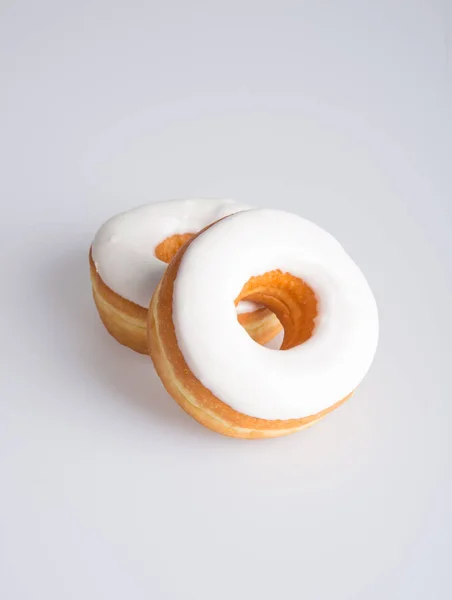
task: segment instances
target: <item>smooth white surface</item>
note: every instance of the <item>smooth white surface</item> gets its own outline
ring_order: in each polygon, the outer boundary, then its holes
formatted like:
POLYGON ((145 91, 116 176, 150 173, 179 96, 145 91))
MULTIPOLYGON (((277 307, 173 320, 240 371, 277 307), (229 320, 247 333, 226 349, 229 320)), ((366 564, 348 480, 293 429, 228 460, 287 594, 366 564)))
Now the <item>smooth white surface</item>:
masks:
POLYGON ((167 238, 175 234, 196 233, 208 225, 226 216, 252 207, 227 199, 187 199, 149 203, 113 216, 99 228, 92 243, 92 257, 101 279, 115 292, 130 301, 148 309, 152 295, 166 268, 166 264, 155 257, 155 248, 167 238))
POLYGON ((363 274, 334 237, 314 223, 286 211, 262 209, 237 214, 216 223, 192 242, 182 258, 175 281, 173 295, 173 318, 178 344, 189 368, 207 389, 232 408, 249 416, 272 420, 301 418, 319 413, 353 392, 367 373, 375 354, 378 337, 378 315, 375 299, 363 274), (234 301, 249 278, 278 269, 303 279, 316 293, 318 310, 313 335, 303 344, 282 352, 276 352, 255 343, 237 321, 234 301))
POLYGON ((0 248, 1 301, 0 478, 0 598, 7 600, 178 600, 308 598, 312 600, 450 600, 451 594, 452 517, 451 248, 450 10, 448 4, 433 0, 290 1, 162 2, 80 0, 76 2, 2 0, 0 7, 0 248), (242 202, 294 211, 333 232, 367 276, 380 308, 380 340, 375 362, 355 397, 313 428, 286 438, 253 443, 222 438, 200 427, 169 400, 146 359, 118 346, 103 330, 91 298, 87 251, 98 226, 113 214, 151 200, 193 196, 231 197, 242 202))

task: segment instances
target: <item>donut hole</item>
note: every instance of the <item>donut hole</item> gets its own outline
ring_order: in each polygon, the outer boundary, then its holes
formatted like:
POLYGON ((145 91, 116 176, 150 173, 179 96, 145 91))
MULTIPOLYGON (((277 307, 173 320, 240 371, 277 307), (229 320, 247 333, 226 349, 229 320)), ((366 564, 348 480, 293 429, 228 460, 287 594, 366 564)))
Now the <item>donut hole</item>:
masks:
POLYGON ((302 344, 312 336, 315 328, 315 320, 318 314, 318 302, 314 290, 303 280, 288 273, 283 273, 280 269, 267 272, 262 275, 251 277, 245 284, 235 301, 236 306, 242 300, 251 301, 263 305, 275 314, 284 329, 284 337, 280 349, 286 350, 302 344))
POLYGON ((281 324, 274 313, 266 307, 262 305, 253 309, 251 307, 249 312, 238 312, 237 319, 239 323, 253 340, 261 345, 267 346, 275 349, 279 349, 282 339, 280 335, 283 331, 281 324))
POLYGON ((196 234, 190 233, 186 233, 184 234, 175 234, 168 237, 157 245, 154 251, 156 258, 165 263, 169 264, 180 248, 196 234))

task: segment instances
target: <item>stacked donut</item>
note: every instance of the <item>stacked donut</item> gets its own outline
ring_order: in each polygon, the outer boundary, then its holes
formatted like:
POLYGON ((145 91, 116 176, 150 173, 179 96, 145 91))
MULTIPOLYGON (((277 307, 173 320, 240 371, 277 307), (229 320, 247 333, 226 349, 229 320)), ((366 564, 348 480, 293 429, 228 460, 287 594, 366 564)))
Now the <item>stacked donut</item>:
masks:
POLYGON ((291 433, 312 424, 341 404, 354 392, 371 365, 378 341, 378 315, 375 300, 363 274, 338 242, 327 232, 299 216, 278 210, 256 209, 226 200, 187 200, 150 204, 113 217, 97 233, 90 251, 90 266, 94 299, 105 328, 121 343, 138 352, 150 354, 156 370, 167 390, 185 411, 206 427, 229 436, 245 438, 274 437, 291 433), (283 327, 284 335, 280 351, 265 346, 283 327))

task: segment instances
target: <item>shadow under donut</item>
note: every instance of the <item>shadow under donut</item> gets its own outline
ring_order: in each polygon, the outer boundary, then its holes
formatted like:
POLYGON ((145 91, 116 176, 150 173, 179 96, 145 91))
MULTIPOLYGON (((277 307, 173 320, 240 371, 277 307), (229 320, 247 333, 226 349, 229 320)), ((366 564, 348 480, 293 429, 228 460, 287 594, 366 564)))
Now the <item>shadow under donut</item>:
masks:
POLYGON ((81 376, 100 380, 115 400, 119 399, 139 410, 143 416, 155 422, 157 420, 187 432, 193 432, 208 431, 200 427, 173 402, 160 381, 155 371, 150 357, 138 354, 122 346, 111 337, 102 324, 94 304, 89 273, 88 251, 85 246, 73 245, 65 254, 57 253, 54 262, 48 265, 48 275, 45 279, 45 293, 55 313, 54 320, 60 344, 56 350, 66 355, 68 368, 81 370, 81 376))

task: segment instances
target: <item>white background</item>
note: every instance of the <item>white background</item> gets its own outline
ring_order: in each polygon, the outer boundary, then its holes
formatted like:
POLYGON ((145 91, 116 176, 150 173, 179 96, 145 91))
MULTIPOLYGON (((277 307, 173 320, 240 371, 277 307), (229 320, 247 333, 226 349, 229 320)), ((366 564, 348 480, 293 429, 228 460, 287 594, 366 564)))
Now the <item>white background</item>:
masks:
POLYGON ((452 549, 452 419, 451 68, 452 7, 449 0, 211 1, 20 1, 0 1, 0 267, 1 271, 0 508, 0 598, 22 600, 303 598, 337 600, 449 599, 452 595, 450 564, 452 549), (373 368, 353 399, 315 427, 284 439, 253 442, 227 439, 206 430, 186 416, 162 389, 149 360, 117 345, 101 326, 90 295, 87 252, 96 229, 112 214, 146 201, 192 196, 225 196, 256 205, 289 209, 315 221, 336 235, 366 273, 380 307, 381 341, 373 368))

